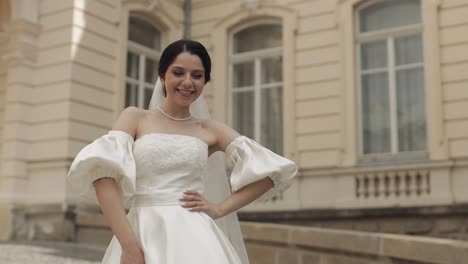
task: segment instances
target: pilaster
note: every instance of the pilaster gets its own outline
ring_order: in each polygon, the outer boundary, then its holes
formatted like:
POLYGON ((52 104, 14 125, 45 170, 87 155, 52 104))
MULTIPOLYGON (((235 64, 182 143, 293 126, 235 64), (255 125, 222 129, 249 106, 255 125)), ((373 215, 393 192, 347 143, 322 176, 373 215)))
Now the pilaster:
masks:
POLYGON ((34 83, 34 71, 37 52, 36 43, 40 28, 37 22, 37 4, 29 5, 29 1, 19 1, 11 2, 11 20, 2 25, 8 38, 6 47, 1 57, 1 62, 6 68, 4 95, 4 111, 2 141, 0 181, 0 226, 0 239, 10 239, 13 234, 12 224, 14 220, 13 211, 16 205, 24 203, 27 198, 27 188, 28 178, 27 167, 28 157, 27 153, 30 140, 28 136, 31 125, 30 114, 32 109, 31 96, 34 83))

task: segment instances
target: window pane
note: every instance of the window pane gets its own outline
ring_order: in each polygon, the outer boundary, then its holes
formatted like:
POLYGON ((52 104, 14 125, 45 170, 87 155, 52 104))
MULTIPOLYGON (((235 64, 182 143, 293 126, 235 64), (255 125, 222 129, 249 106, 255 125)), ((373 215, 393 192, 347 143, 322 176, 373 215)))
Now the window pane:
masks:
POLYGON ((282 80, 282 57, 277 57, 275 58, 267 58, 262 60, 261 63, 261 83, 264 84, 272 83, 277 82, 281 82, 282 80))
POLYGON ((138 107, 138 86, 135 84, 126 83, 125 105, 126 107, 130 106, 134 106, 138 107))
POLYGON ((138 43, 151 49, 157 50, 161 50, 161 32, 151 24, 140 18, 136 17, 130 17, 129 22, 129 29, 128 38, 132 41, 138 43))
POLYGON ((236 64, 233 65, 233 72, 234 70, 233 79, 233 87, 239 87, 252 86, 254 83, 254 62, 252 61, 253 62, 248 62, 236 64))
POLYGON ((409 151, 426 150, 426 133, 424 87, 424 77, 423 68, 417 68, 415 69, 401 70, 397 72, 397 90, 398 118, 398 129, 399 151, 409 151))
POLYGON ((268 48, 281 47, 282 44, 281 25, 274 25, 270 24, 268 25, 259 25, 250 27, 239 32, 234 35, 233 52, 236 53, 244 52, 268 48))
POLYGON ((152 59, 148 58, 146 58, 145 71, 145 81, 146 83, 155 84, 158 76, 157 69, 158 71, 158 62, 152 59))
POLYGON ((262 89, 261 96, 261 141, 260 143, 276 153, 282 155, 283 149, 283 128, 282 93, 282 87, 276 87, 274 88, 262 89))
POLYGON ((386 41, 379 41, 381 42, 365 43, 361 44, 361 69, 366 70, 366 69, 385 68, 387 67, 387 48, 386 41))
POLYGON ((138 80, 139 74, 139 55, 131 52, 127 52, 127 76, 136 80, 138 80))
POLYGON ((254 97, 253 92, 237 92, 233 94, 233 127, 242 134, 250 138, 254 138, 254 97))
POLYGON ((412 36, 408 36, 395 39, 395 50, 396 48, 395 56, 396 64, 401 65, 413 63, 418 63, 423 62, 423 49, 420 35, 416 35, 412 36))
POLYGON ((391 148, 390 139, 390 123, 389 106, 388 77, 387 73, 379 73, 377 74, 366 75, 362 77, 362 104, 363 150, 364 154, 375 153, 383 153, 390 152, 391 148))
POLYGON ((365 32, 409 25, 417 24, 421 23, 421 19, 420 0, 393 0, 391 1, 382 1, 362 9, 359 13, 360 21, 360 32, 365 32))
POLYGON ((151 88, 146 88, 145 86, 144 93, 144 104, 143 108, 146 109, 150 108, 149 107, 149 104, 153 93, 153 89, 151 88))

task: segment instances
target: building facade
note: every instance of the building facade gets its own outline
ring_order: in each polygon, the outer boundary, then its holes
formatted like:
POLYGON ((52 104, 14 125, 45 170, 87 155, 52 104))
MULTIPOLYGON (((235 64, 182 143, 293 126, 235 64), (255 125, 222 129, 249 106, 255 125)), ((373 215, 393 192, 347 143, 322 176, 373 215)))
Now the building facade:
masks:
POLYGON ((466 213, 468 177, 468 0, 393 0, 389 1, 341 0, 195 0, 191 1, 173 0, 36 0, 0 0, 0 216, 0 238, 43 238, 72 239, 77 210, 91 212, 96 209, 76 207, 65 186, 65 176, 72 160, 82 147, 107 132, 121 111, 128 105, 147 107, 156 77, 158 58, 164 46, 185 36, 202 42, 211 54, 213 63, 212 79, 204 92, 214 118, 229 124, 242 133, 298 163, 301 172, 289 190, 269 202, 249 205, 240 214, 246 219, 308 223, 314 220, 321 211, 336 219, 351 210, 361 216, 372 210, 383 217, 397 208, 411 210, 443 210, 449 218, 456 208, 466 213))

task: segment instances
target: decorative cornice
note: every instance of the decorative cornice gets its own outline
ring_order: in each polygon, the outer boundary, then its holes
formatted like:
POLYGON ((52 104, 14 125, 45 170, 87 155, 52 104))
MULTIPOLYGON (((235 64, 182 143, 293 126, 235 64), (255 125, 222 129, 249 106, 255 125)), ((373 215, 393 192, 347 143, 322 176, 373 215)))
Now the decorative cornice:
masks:
POLYGON ((258 11, 261 5, 262 0, 244 0, 242 4, 241 3, 242 8, 247 9, 250 14, 256 14, 258 11))
POLYGON ((149 10, 154 10, 159 7, 160 7, 162 3, 161 4, 161 0, 146 0, 146 3, 149 10))
POLYGON ((175 2, 164 0, 123 0, 122 5, 127 7, 131 11, 136 11, 149 14, 147 15, 154 15, 158 17, 163 23, 162 27, 168 27, 173 29, 177 29, 181 26, 179 21, 175 17, 169 12, 162 11, 166 9, 167 5, 177 6, 175 2))
POLYGON ((451 160, 446 160, 442 161, 424 161, 417 163, 401 164, 370 166, 343 167, 341 168, 336 167, 332 168, 328 168, 306 169, 301 170, 303 177, 326 176, 353 175, 365 173, 373 173, 394 171, 424 169, 428 170, 435 169, 447 169, 451 168, 455 165, 455 161, 451 160))
POLYGON ((162 5, 163 0, 127 0, 123 1, 123 3, 124 5, 129 4, 143 4, 147 10, 154 10, 162 5))
POLYGON ((196 9, 197 8, 209 7, 213 5, 224 3, 223 0, 201 0, 194 2, 192 0, 192 8, 196 9))
POLYGON ((255 17, 275 17, 283 19, 289 17, 294 20, 292 26, 291 30, 295 30, 297 27, 297 18, 298 16, 297 11, 285 6, 281 5, 270 4, 262 3, 260 8, 254 13, 250 12, 245 12, 246 8, 242 5, 231 13, 225 16, 214 24, 215 29, 216 28, 230 27, 238 23, 247 19, 255 19, 255 17))

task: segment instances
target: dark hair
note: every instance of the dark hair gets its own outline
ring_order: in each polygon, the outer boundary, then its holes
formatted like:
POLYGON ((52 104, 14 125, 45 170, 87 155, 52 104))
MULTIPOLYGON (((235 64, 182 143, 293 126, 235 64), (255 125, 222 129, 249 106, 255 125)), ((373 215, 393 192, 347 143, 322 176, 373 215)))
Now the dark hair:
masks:
POLYGON ((205 84, 208 83, 211 78, 211 60, 209 55, 205 47, 200 43, 196 41, 192 40, 185 39, 181 39, 172 43, 165 48, 161 55, 159 63, 158 73, 159 77, 163 78, 166 72, 169 67, 174 61, 178 55, 184 52, 187 52, 193 55, 197 55, 202 62, 204 69, 205 80, 205 84))

